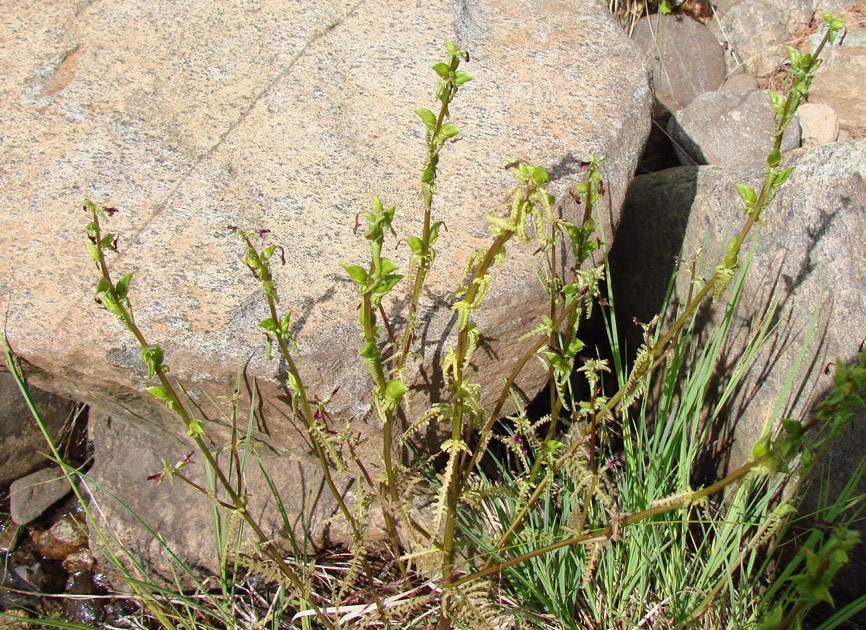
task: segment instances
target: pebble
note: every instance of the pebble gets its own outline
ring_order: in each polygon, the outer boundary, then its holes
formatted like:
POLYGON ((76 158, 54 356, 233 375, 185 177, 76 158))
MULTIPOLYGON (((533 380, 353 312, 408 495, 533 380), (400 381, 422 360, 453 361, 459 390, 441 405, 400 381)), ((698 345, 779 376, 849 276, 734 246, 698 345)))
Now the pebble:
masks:
POLYGON ((828 144, 836 141, 839 135, 839 119, 834 109, 826 104, 816 103, 803 103, 798 110, 800 118, 802 145, 817 144, 828 144))
POLYGON ((10 486, 10 513, 13 522, 19 525, 25 525, 37 518, 50 506, 65 496, 71 491, 71 487, 58 466, 43 469, 14 481, 10 486))
POLYGON ((85 528, 70 514, 55 523, 50 529, 40 532, 33 532, 32 537, 40 554, 47 559, 64 561, 70 555, 81 551, 87 547, 87 534, 85 528))

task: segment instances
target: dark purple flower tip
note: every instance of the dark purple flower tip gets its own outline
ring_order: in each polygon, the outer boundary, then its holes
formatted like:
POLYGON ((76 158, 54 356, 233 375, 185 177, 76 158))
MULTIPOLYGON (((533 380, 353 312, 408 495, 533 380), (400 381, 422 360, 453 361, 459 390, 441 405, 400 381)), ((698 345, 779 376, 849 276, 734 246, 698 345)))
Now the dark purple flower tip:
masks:
POLYGON ((340 386, 336 386, 333 390, 330 395, 330 397, 334 397, 339 392, 340 388, 340 386))
POLYGON ((518 444, 522 443, 523 441, 522 437, 518 436, 519 435, 515 435, 511 437, 511 439, 512 441, 518 444))
POLYGON ((194 451, 190 451, 190 452, 186 454, 181 458, 181 462, 185 464, 189 464, 192 463, 192 457, 194 453, 194 451))
POLYGON ((103 209, 106 214, 110 217, 112 217, 118 212, 119 212, 118 208, 114 207, 104 207, 103 209))
POLYGON ((610 305, 608 301, 605 297, 601 296, 598 299, 598 303, 600 306, 609 307, 610 305))
POLYGON ((324 431, 327 435, 332 436, 336 436, 337 434, 337 432, 333 430, 329 429, 324 429, 324 431))
POLYGON ((230 225, 226 227, 229 230, 233 233, 238 233, 236 232, 240 229, 236 226, 230 225))
POLYGON ((271 232, 271 230, 269 229, 259 229, 255 231, 256 235, 260 237, 258 238, 262 238, 267 234, 271 232))
POLYGON ((162 475, 162 472, 157 472, 159 473, 154 473, 149 475, 146 477, 146 481, 150 481, 157 482, 161 479, 162 475))
POLYGON ((314 420, 320 420, 322 417, 321 411, 320 409, 316 409, 316 410, 314 413, 314 420))
POLYGON ((590 163, 585 161, 582 161, 578 163, 578 169, 581 171, 586 171, 589 169, 590 163))

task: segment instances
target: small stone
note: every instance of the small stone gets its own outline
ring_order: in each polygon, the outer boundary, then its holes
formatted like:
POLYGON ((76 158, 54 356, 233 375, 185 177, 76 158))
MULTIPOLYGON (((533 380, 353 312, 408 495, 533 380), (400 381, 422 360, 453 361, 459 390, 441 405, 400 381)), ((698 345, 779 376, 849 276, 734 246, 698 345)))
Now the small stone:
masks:
POLYGON ((864 54, 862 65, 848 64, 841 64, 821 69, 816 75, 812 83, 810 93, 810 103, 822 103, 830 106, 836 111, 840 124, 849 127, 861 127, 866 126, 866 102, 863 97, 862 90, 866 80, 866 54, 864 54))
POLYGON ((78 573, 82 571, 87 571, 92 569, 95 563, 94 555, 87 549, 82 550, 71 553, 62 561, 63 568, 71 574, 78 573))
POLYGON ((10 510, 12 521, 19 525, 25 525, 41 515, 46 509, 69 493, 71 488, 60 468, 55 466, 38 471, 13 482, 10 487, 10 510))
MULTIPOLYGON (((680 163, 685 166, 697 164, 721 165, 754 162, 762 162, 773 148, 774 114, 767 92, 760 90, 753 90, 744 92, 711 92, 700 95, 687 107, 673 115, 666 128, 674 141, 680 163)), ((781 149, 784 153, 798 147, 800 136, 798 119, 796 115, 784 133, 781 149)))
MULTIPOLYGON (((4 485, 33 472, 46 464, 45 458, 39 451, 45 451, 45 439, 34 419, 17 383, 10 373, 0 373, 0 485, 4 485)), ((29 386, 31 399, 51 436, 55 441, 60 438, 63 428, 73 411, 74 403, 66 398, 29 386)))
POLYGON ((824 144, 835 142, 839 134, 839 122, 837 114, 830 106, 819 103, 805 103, 798 108, 800 119, 802 145, 817 144, 824 144))
POLYGON ((54 524, 50 529, 32 536, 40 554, 45 558, 51 560, 65 560, 69 556, 84 549, 87 544, 87 533, 83 526, 71 516, 66 516, 54 524))

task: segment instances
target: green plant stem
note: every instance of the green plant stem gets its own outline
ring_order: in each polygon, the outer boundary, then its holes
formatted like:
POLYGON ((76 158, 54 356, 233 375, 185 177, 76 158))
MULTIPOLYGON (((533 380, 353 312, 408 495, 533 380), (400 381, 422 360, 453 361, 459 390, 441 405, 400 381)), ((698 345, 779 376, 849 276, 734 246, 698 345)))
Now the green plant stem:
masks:
POLYGON ((557 549, 580 543, 587 544, 610 540, 619 529, 636 524, 651 517, 669 512, 708 497, 741 478, 770 458, 771 453, 768 453, 745 464, 715 484, 694 492, 684 494, 668 503, 648 508, 635 514, 626 516, 616 524, 572 536, 556 543, 550 544, 493 566, 486 566, 480 570, 458 579, 450 584, 455 588, 474 580, 482 578, 535 557, 548 553, 557 549))
MULTIPOLYGON (((463 394, 459 391, 463 384, 463 370, 467 348, 469 328, 468 323, 458 334, 452 393, 454 404, 451 438, 454 442, 462 442, 464 429, 463 424, 464 407, 463 394)), ((449 583, 453 562, 453 540, 456 524, 456 508, 459 496, 460 484, 460 474, 453 474, 449 490, 445 532, 443 540, 443 555, 442 574, 445 585, 449 583)), ((483 259, 476 267, 462 301, 471 305, 475 299, 480 286, 476 280, 482 279, 495 259, 496 255, 512 236, 514 232, 502 232, 487 250, 483 259)), ((464 452, 455 455, 461 464, 464 452)), ((454 470, 458 471, 462 470, 462 466, 458 464, 454 470)))
MULTIPOLYGON (((432 219, 432 203, 435 180, 422 183, 422 197, 424 206, 422 236, 422 246, 418 269, 414 279, 407 316, 407 324, 403 332, 398 352, 398 359, 396 365, 397 373, 403 368, 408 357, 415 331, 416 312, 421 292, 432 264, 431 248, 430 243, 432 219)), ((436 172, 436 161, 443 145, 436 140, 448 114, 448 106, 457 90, 452 82, 449 86, 447 95, 442 101, 434 129, 430 136, 428 144, 425 168, 429 168, 436 172)), ((449 66, 451 72, 455 72, 459 65, 459 58, 452 56, 449 66)))
MULTIPOLYGON (((226 492, 235 510, 251 528, 263 545, 267 553, 275 562, 283 574, 299 592, 303 593, 303 582, 287 564, 273 541, 266 536, 252 516, 247 512, 244 498, 237 494, 208 447, 198 433, 194 433, 192 437, 198 448, 226 492)), ((94 210, 92 216, 97 232, 96 245, 98 253, 98 264, 102 277, 109 283, 111 296, 119 307, 121 321, 134 336, 144 351, 149 352, 151 347, 135 323, 130 310, 124 307, 117 295, 105 259, 104 252, 101 245, 101 234, 98 218, 94 210)), ((155 374, 173 404, 174 409, 189 431, 193 426, 193 421, 165 375, 163 366, 158 364, 155 374)), ((322 621, 329 629, 334 628, 314 602, 308 601, 322 621)))
MULTIPOLYGON (((714 272, 661 339, 653 347, 648 354, 650 359, 656 359, 684 326, 693 313, 710 293, 719 277, 718 272, 714 272)), ((775 176, 771 166, 767 166, 763 188, 738 235, 734 253, 738 255, 741 248, 753 226, 759 221, 762 213, 772 199, 775 182, 775 176)), ((509 540, 530 508, 542 493, 551 476, 546 476, 540 480, 538 486, 530 497, 527 503, 513 519, 511 524, 497 544, 493 551, 501 549, 509 540)), ((605 416, 611 413, 619 402, 631 390, 628 382, 614 394, 584 429, 583 434, 587 435, 593 431, 605 416)), ((786 125, 786 116, 793 104, 792 87, 787 98, 785 112, 780 118, 774 137, 774 152, 779 150, 786 125)), ((660 363, 649 360, 628 379, 633 383, 644 377, 660 363)), ((582 443, 575 441, 566 453, 554 466, 552 472, 556 473, 567 458, 573 455, 582 443)), ((821 49, 829 37, 826 33, 813 61, 813 66, 821 49)))
MULTIPOLYGON (((281 352, 299 386, 297 390, 300 400, 303 414, 308 424, 311 439, 313 443, 324 479, 331 493, 351 528, 353 539, 359 542, 363 540, 363 535, 357 521, 351 513, 333 479, 325 451, 316 436, 315 421, 298 368, 290 353, 285 338, 278 334, 277 338, 281 352)), ((388 617, 382 605, 376 589, 372 573, 366 558, 362 557, 361 562, 376 606, 383 623, 388 626, 388 617)), ((279 320, 274 300, 270 295, 266 295, 271 316, 275 322, 279 320)))
MULTIPOLYGON (((62 460, 53 440, 32 400, 23 371, 17 358, 10 348, 4 334, 2 342, 7 366, 14 379, 52 454, 53 461, 59 465, 76 498, 80 505, 86 506, 87 502, 72 477, 74 469, 62 460)), ((129 581, 130 587, 147 609, 151 611, 164 629, 174 627, 170 621, 167 612, 157 605, 153 598, 147 596, 135 582, 129 581)), ((93 526, 93 530, 97 532, 106 552, 115 566, 121 566, 120 561, 105 539, 100 528, 93 526)), ((86 510, 87 517, 91 518, 89 510, 86 510)))
MULTIPOLYGON (((379 490, 382 512, 386 527, 393 549, 400 549, 396 533, 396 526, 389 506, 396 506, 399 500, 392 460, 393 436, 393 428, 395 417, 396 405, 384 409, 383 428, 383 459, 386 477, 385 481, 379 484, 379 490)), ((363 309, 367 315, 364 319, 364 336, 366 342, 376 345, 377 339, 372 319, 373 307, 371 293, 366 293, 363 297, 363 309)), ((374 396, 379 395, 387 405, 387 400, 384 395, 387 383, 380 356, 378 351, 372 360, 373 370, 376 382, 374 396)), ((404 561, 398 561, 400 569, 404 577, 408 576, 404 561)))
MULTIPOLYGON (((542 337, 525 352, 515 365, 504 385, 498 399, 479 433, 483 435, 492 430, 507 400, 510 389, 528 361, 532 359, 541 348, 547 344, 549 339, 542 337)), ((479 449, 474 452, 465 469, 461 486, 463 487, 485 451, 479 449)), ((580 302, 576 300, 563 310, 553 324, 553 328, 558 328, 566 318, 573 315, 580 302)))

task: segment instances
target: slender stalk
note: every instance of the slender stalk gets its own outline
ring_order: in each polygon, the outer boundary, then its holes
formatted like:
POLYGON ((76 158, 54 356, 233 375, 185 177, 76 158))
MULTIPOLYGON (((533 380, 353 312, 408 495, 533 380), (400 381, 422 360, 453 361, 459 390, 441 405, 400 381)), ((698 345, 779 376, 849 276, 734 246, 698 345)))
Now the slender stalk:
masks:
MULTIPOLYGON (((689 303, 666 333, 648 352, 648 360, 631 375, 628 383, 618 390, 607 402, 604 408, 598 412, 583 430, 585 436, 594 431, 603 418, 612 413, 621 400, 630 392, 631 384, 644 377, 662 362, 653 360, 668 349, 668 345, 681 330, 698 307, 710 293, 719 279, 719 272, 715 271, 689 303)), ((772 165, 768 165, 761 191, 755 203, 738 235, 730 253, 736 257, 752 228, 759 221, 763 211, 773 199, 776 183, 776 176, 772 165)), ((541 495, 551 476, 545 476, 541 480, 524 507, 520 510, 494 548, 494 552, 500 550, 510 539, 529 510, 541 495)), ((790 89, 783 113, 779 118, 774 135, 773 154, 780 150, 783 135, 793 109, 800 98, 792 96, 800 80, 795 76, 790 89)), ((552 467, 555 474, 567 459, 575 454, 582 442, 575 441, 560 460, 552 467)), ((817 64, 817 57, 829 37, 829 31, 822 40, 814 56, 810 70, 817 64)), ((484 567, 490 566, 489 558, 484 567)))
POLYGON ((669 512, 708 497, 741 478, 770 458, 772 454, 768 453, 745 464, 715 484, 694 492, 686 494, 663 505, 654 506, 637 513, 626 516, 617 523, 566 538, 555 543, 544 546, 511 559, 492 566, 485 565, 482 569, 454 581, 451 585, 456 588, 474 580, 495 574, 507 568, 558 549, 576 544, 588 544, 610 540, 617 530, 635 524, 652 517, 669 512))
MULTIPOLYGON (((407 314, 407 324, 404 330, 399 347, 396 368, 397 372, 405 365, 416 329, 416 314, 421 291, 425 283, 432 264, 431 246, 432 204, 435 183, 435 179, 428 183, 422 183, 422 198, 424 206, 421 250, 419 264, 412 288, 410 301, 407 314)), ((448 115, 448 106, 453 99, 457 89, 453 82, 449 82, 447 94, 442 100, 433 131, 429 135, 425 168, 429 168, 435 173, 437 169, 437 162, 439 153, 443 145, 436 139, 448 115)), ((459 65, 459 58, 455 56, 450 59, 449 68, 452 73, 456 71, 459 65)))

